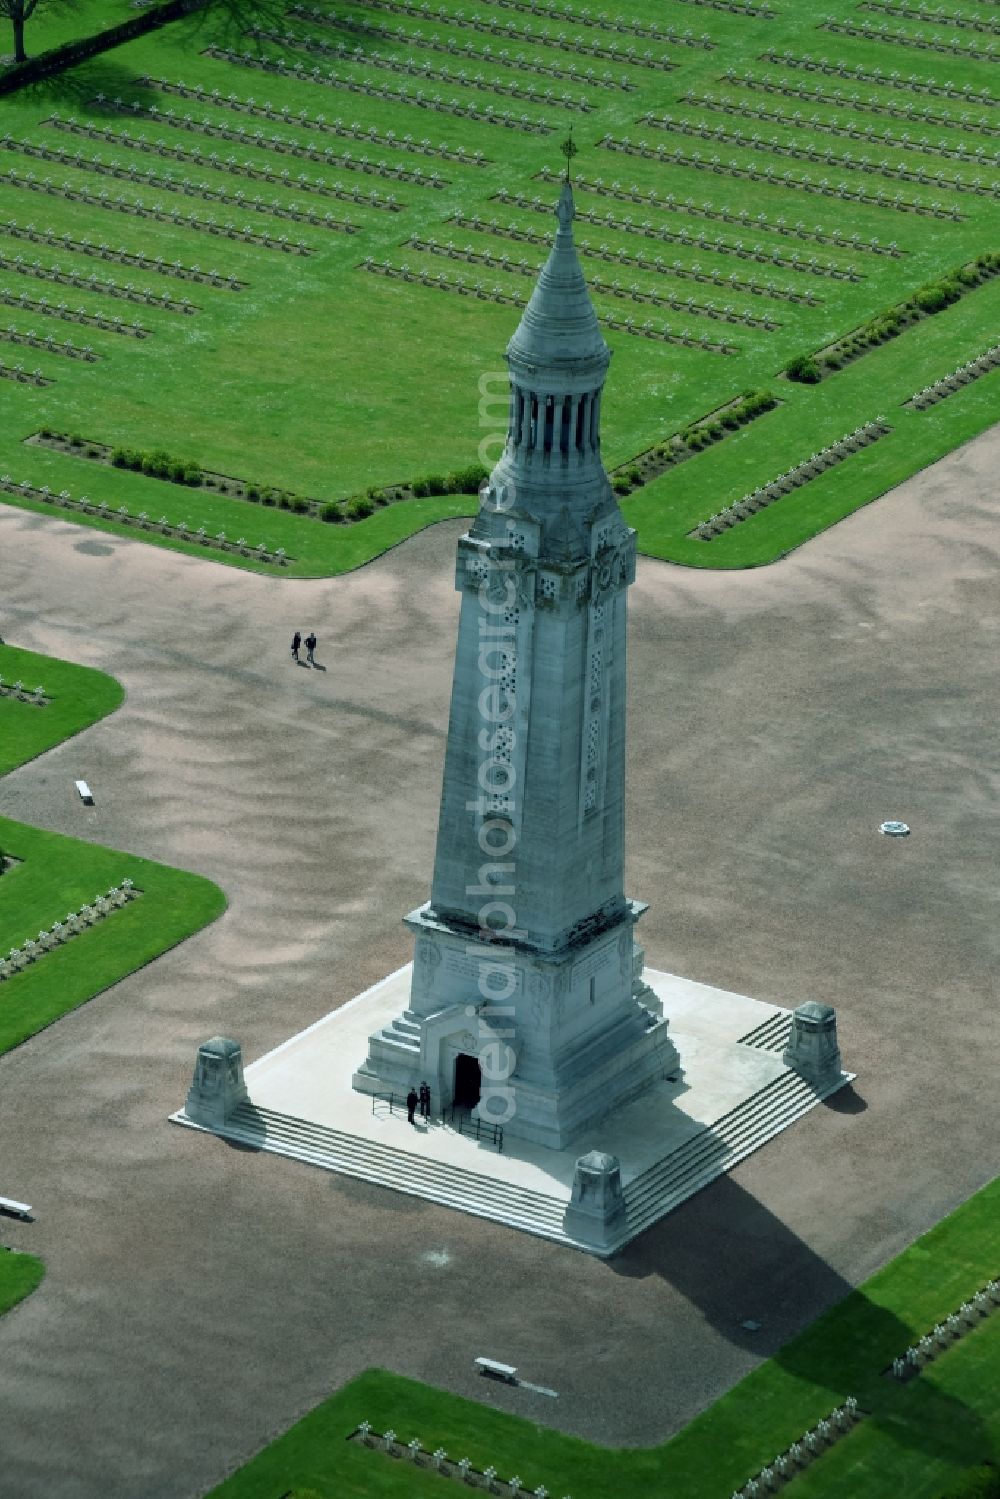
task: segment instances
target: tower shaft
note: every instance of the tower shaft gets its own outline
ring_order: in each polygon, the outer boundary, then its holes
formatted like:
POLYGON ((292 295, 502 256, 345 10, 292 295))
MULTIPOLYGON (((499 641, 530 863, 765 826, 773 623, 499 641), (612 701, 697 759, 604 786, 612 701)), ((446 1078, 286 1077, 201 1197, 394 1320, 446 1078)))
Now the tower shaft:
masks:
POLYGON ((515 1135, 560 1148, 585 1126, 674 1068, 678 1059, 655 1000, 641 980, 642 950, 634 943, 633 926, 644 907, 626 899, 623 886, 627 589, 635 576, 635 536, 620 514, 600 457, 600 401, 611 354, 601 335, 572 240, 573 198, 567 182, 558 204, 556 241, 506 353, 512 389, 505 449, 481 496, 479 514, 458 545, 456 584, 462 595, 431 901, 406 919, 417 939, 409 1009, 371 1040, 368 1062, 355 1075, 355 1085, 369 1092, 428 1076, 443 1101, 476 1091, 473 1067, 480 1069, 476 1112, 515 1135))

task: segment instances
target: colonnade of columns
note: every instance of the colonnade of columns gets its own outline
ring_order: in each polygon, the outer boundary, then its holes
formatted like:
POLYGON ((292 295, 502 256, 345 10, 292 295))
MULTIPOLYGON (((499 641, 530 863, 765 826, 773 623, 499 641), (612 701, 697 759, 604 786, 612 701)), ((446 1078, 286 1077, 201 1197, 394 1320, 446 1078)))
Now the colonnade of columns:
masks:
POLYGON ((572 450, 582 454, 589 450, 597 452, 600 446, 600 390, 574 395, 539 394, 512 385, 509 418, 508 449, 512 451, 522 450, 529 454, 537 451, 549 455, 556 452, 567 459, 572 450))

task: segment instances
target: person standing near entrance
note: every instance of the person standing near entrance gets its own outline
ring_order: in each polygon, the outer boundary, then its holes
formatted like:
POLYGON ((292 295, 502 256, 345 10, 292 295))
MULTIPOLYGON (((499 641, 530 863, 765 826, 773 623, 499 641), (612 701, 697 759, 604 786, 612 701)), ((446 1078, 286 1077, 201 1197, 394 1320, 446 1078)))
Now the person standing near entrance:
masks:
POLYGON ((310 630, 310 634, 306 637, 304 642, 307 652, 307 663, 310 665, 315 665, 314 658, 314 652, 318 642, 314 632, 310 630))
POLYGON ((419 1101, 419 1096, 415 1089, 411 1086, 406 1098, 408 1123, 412 1124, 416 1123, 414 1117, 416 1108, 419 1101))
POLYGON ((300 633, 297 629, 294 633, 291 644, 291 655, 294 662, 299 663, 299 651, 301 644, 301 637, 300 633))
POLYGON ((420 1084, 419 1097, 420 1113, 421 1117, 429 1119, 430 1115, 430 1106, 431 1098, 429 1086, 425 1080, 420 1084))

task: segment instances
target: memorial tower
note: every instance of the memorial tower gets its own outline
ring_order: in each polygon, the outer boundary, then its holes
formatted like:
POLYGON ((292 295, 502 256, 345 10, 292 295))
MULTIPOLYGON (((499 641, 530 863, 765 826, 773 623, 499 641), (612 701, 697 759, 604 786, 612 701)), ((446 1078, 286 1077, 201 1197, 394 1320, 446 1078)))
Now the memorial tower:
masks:
POLYGON ((600 456, 600 406, 611 354, 603 339, 573 244, 573 192, 567 179, 558 200, 556 239, 506 354, 510 380, 509 426, 504 451, 480 497, 479 515, 458 544, 456 584, 462 596, 431 900, 405 919, 416 939, 409 1007, 370 1039, 368 1057, 353 1077, 361 1092, 403 1091, 427 1079, 436 1108, 454 1101, 513 1135, 561 1149, 584 1129, 680 1065, 657 999, 642 980, 643 954, 633 930, 645 906, 626 897, 623 883, 627 591, 635 572, 635 533, 623 521, 600 456))

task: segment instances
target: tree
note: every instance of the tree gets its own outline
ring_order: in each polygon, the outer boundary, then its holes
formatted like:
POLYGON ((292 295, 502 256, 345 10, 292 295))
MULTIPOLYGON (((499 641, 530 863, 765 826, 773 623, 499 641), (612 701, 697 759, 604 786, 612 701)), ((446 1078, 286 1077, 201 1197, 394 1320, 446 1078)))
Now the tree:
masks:
POLYGON ((0 15, 9 18, 13 27, 15 51, 15 62, 24 62, 27 57, 24 47, 24 27, 26 22, 33 14, 39 4, 39 0, 0 0, 0 15))

